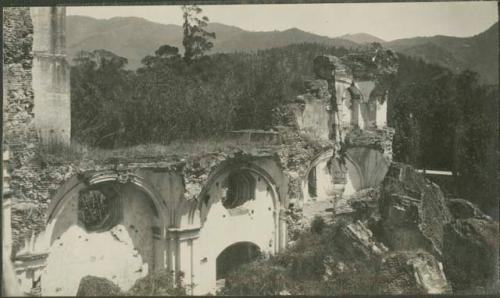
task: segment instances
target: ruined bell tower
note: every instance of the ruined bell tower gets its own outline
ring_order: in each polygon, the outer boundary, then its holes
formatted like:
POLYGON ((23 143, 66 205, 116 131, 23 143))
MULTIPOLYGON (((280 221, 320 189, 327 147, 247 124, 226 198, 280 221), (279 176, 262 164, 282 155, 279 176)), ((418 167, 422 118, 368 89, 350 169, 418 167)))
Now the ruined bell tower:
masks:
POLYGON ((70 97, 70 70, 69 65, 66 59, 65 29, 66 25, 66 7, 32 7, 30 11, 33 24, 33 54, 32 83, 34 95, 34 123, 39 136, 42 143, 46 144, 54 142, 66 144, 70 143, 71 120, 70 97))

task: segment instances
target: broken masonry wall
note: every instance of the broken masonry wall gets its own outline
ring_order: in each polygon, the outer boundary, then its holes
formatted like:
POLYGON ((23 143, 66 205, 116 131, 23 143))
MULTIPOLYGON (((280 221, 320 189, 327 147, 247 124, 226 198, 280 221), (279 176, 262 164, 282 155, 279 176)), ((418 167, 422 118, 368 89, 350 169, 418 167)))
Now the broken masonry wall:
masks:
POLYGON ((33 182, 38 181, 43 174, 38 171, 40 166, 35 162, 38 140, 34 124, 34 115, 33 111, 34 97, 32 86, 32 72, 33 58, 32 54, 33 28, 29 7, 3 8, 4 16, 4 57, 3 74, 4 96, 3 100, 4 130, 4 150, 10 150, 11 154, 9 164, 4 166, 12 169, 11 175, 12 207, 11 205, 13 252, 14 255, 25 238, 30 238, 32 233, 41 231, 44 225, 43 212, 48 199, 46 192, 50 182, 43 186, 44 190, 38 191, 33 187, 33 182))
POLYGON ((78 200, 74 199, 67 203, 56 224, 52 237, 55 241, 51 244, 46 267, 42 276, 43 280, 42 295, 63 295, 72 296, 76 294, 81 278, 87 275, 92 275, 105 277, 119 285, 121 289, 128 290, 136 280, 149 274, 163 262, 160 256, 155 255, 158 250, 156 246, 161 246, 152 232, 160 227, 154 214, 153 205, 145 194, 130 184, 125 184, 120 187, 120 205, 112 208, 120 208, 122 212, 121 218, 108 233, 88 231, 78 223, 78 200))
POLYGON ((49 195, 51 200, 47 207, 38 211, 42 219, 41 232, 35 234, 21 243, 15 257, 16 271, 24 292, 33 291, 32 285, 41 277, 41 287, 43 295, 75 295, 81 277, 87 274, 105 276, 125 288, 131 287, 135 280, 155 270, 163 269, 166 264, 171 265, 166 258, 167 243, 165 239, 166 227, 174 224, 172 207, 183 197, 184 191, 181 174, 175 172, 180 168, 176 162, 96 162, 87 160, 75 162, 69 162, 65 165, 47 163, 38 173, 43 175, 32 184, 34 193, 48 186, 51 190, 49 195), (87 229, 80 218, 78 205, 80 193, 79 192, 107 185, 117 193, 119 205, 108 207, 119 211, 111 226, 105 226, 102 231, 93 232, 87 229), (68 271, 68 266, 76 271, 72 274, 59 274, 68 271), (106 249, 99 249, 104 242, 106 249), (161 191, 161 200, 157 195, 161 191))
POLYGON ((4 8, 4 64, 3 68, 4 98, 4 150, 9 149, 12 156, 8 165, 12 170, 11 176, 12 202, 11 217, 12 215, 13 255, 17 252, 24 241, 44 229, 44 215, 49 202, 50 193, 56 189, 69 171, 64 165, 47 170, 37 157, 40 148, 40 122, 52 122, 53 128, 64 129, 69 133, 69 128, 66 124, 69 120, 69 68, 64 62, 64 22, 64 8, 53 8, 47 7, 39 8, 18 7, 14 8, 4 8), (56 108, 42 111, 48 102, 53 102, 56 108), (64 97, 63 103, 56 99, 64 97), (42 66, 44 60, 46 65, 42 66))
POLYGON ((330 96, 328 84, 327 80, 318 79, 307 82, 307 90, 305 94, 297 96, 296 103, 292 105, 292 111, 293 111, 299 128, 302 133, 306 134, 315 139, 324 140, 329 140, 331 134, 330 132, 333 119, 330 104, 330 96))

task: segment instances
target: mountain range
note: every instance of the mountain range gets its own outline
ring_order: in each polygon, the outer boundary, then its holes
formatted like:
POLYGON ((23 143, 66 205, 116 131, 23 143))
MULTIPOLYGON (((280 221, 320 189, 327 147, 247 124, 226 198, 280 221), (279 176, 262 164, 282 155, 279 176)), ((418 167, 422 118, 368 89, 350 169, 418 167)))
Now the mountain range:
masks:
MULTIPOLYGON (((478 35, 466 38, 446 36, 418 37, 386 41, 366 33, 348 34, 334 38, 319 35, 294 28, 281 31, 265 31, 259 32, 247 31, 237 27, 218 23, 209 23, 207 30, 216 33, 216 39, 211 53, 247 52, 285 46, 296 43, 318 43, 337 47, 354 48, 363 47, 368 43, 377 42, 386 47, 404 54, 421 58, 427 62, 437 64, 458 72, 466 69, 470 69, 479 73, 483 82, 492 83, 498 83, 498 22, 478 35)), ((72 15, 67 17, 67 25, 66 30, 68 54, 70 61, 78 51, 85 50, 106 49, 128 59, 130 69, 134 69, 140 66, 142 58, 153 53, 160 46, 166 44, 177 47, 182 51, 182 27, 177 25, 155 23, 142 18, 132 17, 117 17, 109 19, 96 19, 89 17, 72 15)))

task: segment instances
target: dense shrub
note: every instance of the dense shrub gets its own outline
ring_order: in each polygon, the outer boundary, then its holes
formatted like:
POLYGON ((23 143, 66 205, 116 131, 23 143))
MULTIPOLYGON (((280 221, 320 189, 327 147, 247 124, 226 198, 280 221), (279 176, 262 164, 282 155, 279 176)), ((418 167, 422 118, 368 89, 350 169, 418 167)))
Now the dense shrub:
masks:
POLYGON ((311 222, 311 230, 313 233, 320 234, 323 230, 326 224, 323 218, 322 217, 317 215, 318 216, 315 216, 311 222))
POLYGON ((225 286, 218 294, 223 295, 240 295, 259 296, 263 295, 267 296, 272 295, 279 295, 282 291, 291 287, 292 281, 289 277, 286 268, 264 259, 260 259, 258 260, 247 264, 232 272, 226 279, 225 286))
POLYGON ((181 273, 177 276, 175 280, 172 272, 167 270, 164 270, 150 274, 143 278, 137 280, 131 289, 125 293, 126 295, 139 296, 177 296, 186 295, 186 290, 183 284, 183 274, 181 273))
POLYGON ((105 278, 97 277, 88 275, 82 278, 79 285, 76 296, 117 296, 121 294, 121 290, 117 285, 105 278))
POLYGON ((132 287, 132 288, 127 291, 123 291, 114 283, 105 278, 90 276, 85 276, 81 281, 76 296, 138 296, 142 297, 147 296, 181 296, 186 295, 186 289, 184 284, 183 286, 183 272, 180 273, 175 280, 172 272, 168 270, 164 270, 152 273, 136 281, 132 287))
POLYGON ((345 55, 346 50, 314 44, 300 44, 283 48, 261 51, 254 53, 215 54, 197 59, 188 64, 178 55, 163 55, 159 52, 152 56, 147 56, 143 61, 144 66, 133 72, 124 70, 126 60, 109 52, 102 50, 81 53, 75 60, 75 64, 71 69, 72 137, 80 143, 101 147, 115 147, 148 143, 166 144, 177 139, 193 139, 216 135, 228 130, 253 128, 258 129, 268 129, 275 124, 274 109, 293 99, 304 90, 304 79, 313 78, 312 59, 319 54, 345 55))

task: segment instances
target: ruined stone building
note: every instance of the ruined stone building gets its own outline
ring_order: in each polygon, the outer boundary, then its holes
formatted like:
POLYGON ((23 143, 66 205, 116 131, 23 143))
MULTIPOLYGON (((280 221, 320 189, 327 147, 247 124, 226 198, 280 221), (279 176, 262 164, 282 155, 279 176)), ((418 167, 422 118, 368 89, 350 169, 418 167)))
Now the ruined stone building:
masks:
MULTIPOLYGON (((27 293, 40 289, 42 295, 76 295, 81 278, 89 275, 107 278, 126 291, 136 280, 152 272, 166 269, 184 273, 184 282, 192 287, 191 294, 215 293, 216 284, 234 266, 250 259, 258 252, 273 254, 286 249, 291 235, 290 208, 303 208, 304 212, 323 213, 331 217, 350 210, 348 199, 357 192, 380 185, 389 171, 392 159, 392 129, 387 127, 387 93, 372 80, 355 80, 352 70, 337 57, 321 56, 314 60, 316 79, 307 83, 308 90, 283 109, 292 121, 271 131, 244 131, 228 132, 228 138, 237 142, 242 139, 256 144, 254 150, 233 150, 201 154, 197 156, 163 156, 148 160, 118 158, 104 162, 92 160, 47 163, 38 161, 36 151, 40 144, 55 142, 70 143, 69 67, 65 55, 65 8, 5 8, 4 30, 6 49, 4 69, 4 196, 3 200, 4 220, 4 262, 4 272, 11 271, 20 290, 27 293)), ((429 250, 442 249, 442 244, 434 238, 436 231, 424 228, 423 237, 430 239, 429 250)), ((391 212, 404 217, 405 207, 395 207, 391 212)), ((409 231, 387 226, 402 237, 409 231)), ((441 213, 425 221, 440 219, 441 213)))

